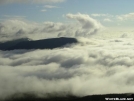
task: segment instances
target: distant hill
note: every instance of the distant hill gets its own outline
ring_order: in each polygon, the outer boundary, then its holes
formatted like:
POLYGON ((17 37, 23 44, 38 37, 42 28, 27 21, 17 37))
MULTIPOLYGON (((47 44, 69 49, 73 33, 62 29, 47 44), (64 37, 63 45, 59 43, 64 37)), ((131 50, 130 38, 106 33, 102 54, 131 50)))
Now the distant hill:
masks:
POLYGON ((17 97, 17 95, 15 95, 12 97, 5 100, 1 100, 4 101, 116 101, 114 100, 123 101, 133 101, 134 95, 134 94, 128 93, 124 94, 111 94, 97 95, 91 95, 83 97, 70 96, 62 97, 57 97, 41 98, 34 96, 36 95, 32 95, 26 94, 20 96, 22 97, 17 97))
POLYGON ((52 38, 48 39, 36 40, 30 40, 27 38, 19 39, 15 40, 2 43, 0 43, 0 50, 8 50, 23 49, 50 49, 62 47, 68 44, 76 43, 78 42, 77 39, 73 38, 62 37, 58 38, 52 38))
POLYGON ((6 50, 10 47, 14 46, 19 43, 21 42, 28 41, 30 40, 27 38, 21 38, 23 39, 19 39, 5 42, 0 42, 0 50, 6 50))

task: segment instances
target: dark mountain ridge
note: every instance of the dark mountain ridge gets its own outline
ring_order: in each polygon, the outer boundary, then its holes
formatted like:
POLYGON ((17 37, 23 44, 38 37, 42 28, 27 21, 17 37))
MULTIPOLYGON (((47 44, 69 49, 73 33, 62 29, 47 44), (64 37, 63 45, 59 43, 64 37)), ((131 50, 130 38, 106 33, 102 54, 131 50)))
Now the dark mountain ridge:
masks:
POLYGON ((14 46, 20 42, 30 41, 29 40, 28 38, 20 38, 22 39, 18 39, 5 42, 0 42, 0 50, 5 50, 9 48, 10 47, 14 46))
POLYGON ((50 49, 62 47, 68 44, 77 43, 78 43, 77 39, 73 38, 61 37, 59 38, 52 38, 48 39, 36 40, 30 40, 27 38, 15 40, 2 43, 0 43, 0 50, 8 50, 23 49, 50 49))
POLYGON ((41 98, 34 96, 36 95, 24 94, 23 96, 19 97, 15 96, 1 101, 110 101, 108 100, 113 101, 117 100, 122 101, 133 101, 134 95, 133 93, 125 93, 123 94, 108 94, 96 95, 92 95, 81 97, 72 96, 56 97, 43 98, 42 96, 41 98))

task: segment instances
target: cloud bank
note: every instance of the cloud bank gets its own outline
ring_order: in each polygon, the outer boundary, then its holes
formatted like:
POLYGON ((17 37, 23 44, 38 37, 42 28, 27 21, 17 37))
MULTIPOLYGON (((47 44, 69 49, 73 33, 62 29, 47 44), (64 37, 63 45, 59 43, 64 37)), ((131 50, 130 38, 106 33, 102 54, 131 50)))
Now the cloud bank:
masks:
POLYGON ((70 47, 66 48, 50 50, 24 50, 4 51, 0 51, 0 98, 3 99, 17 93, 32 93, 38 96, 45 96, 48 94, 56 95, 57 94, 62 96, 68 95, 83 96, 91 94, 119 93, 125 93, 134 91, 134 86, 133 88, 134 82, 133 80, 134 76, 134 62, 133 47, 134 43, 133 39, 119 38, 121 39, 111 39, 107 40, 99 39, 93 39, 79 38, 80 44, 70 46, 70 47))
POLYGON ((92 94, 120 93, 130 93, 134 91, 134 80, 133 82, 134 74, 134 60, 133 49, 134 43, 133 39, 127 38, 126 34, 121 34, 120 38, 116 38, 104 40, 102 35, 101 38, 93 38, 89 37, 92 35, 96 36, 97 34, 103 27, 98 21, 92 18, 89 15, 77 13, 79 14, 67 14, 66 16, 69 20, 73 20, 73 23, 60 23, 50 22, 38 23, 12 19, 4 21, 0 23, 0 35, 1 41, 16 39, 26 37, 33 39, 37 39, 53 37, 62 37, 60 36, 69 37, 77 37, 80 43, 78 44, 70 45, 66 48, 59 48, 51 50, 22 50, 4 51, 0 51, 0 98, 2 99, 7 98, 15 94, 24 93, 30 93, 34 94, 38 96, 57 95, 63 96, 70 95, 80 96, 84 96, 92 94), (88 37, 90 38, 83 38, 88 37))
POLYGON ((67 14, 66 16, 69 20, 72 19, 78 21, 73 23, 65 23, 47 22, 41 23, 29 22, 27 21, 14 19, 6 20, 0 23, 0 36, 2 40, 1 41, 11 40, 17 38, 15 39, 19 38, 28 37, 32 39, 50 38, 51 37, 75 37, 80 36, 87 37, 95 34, 101 30, 103 28, 101 24, 97 21, 89 16, 90 15, 83 14, 77 13, 79 14, 67 14))

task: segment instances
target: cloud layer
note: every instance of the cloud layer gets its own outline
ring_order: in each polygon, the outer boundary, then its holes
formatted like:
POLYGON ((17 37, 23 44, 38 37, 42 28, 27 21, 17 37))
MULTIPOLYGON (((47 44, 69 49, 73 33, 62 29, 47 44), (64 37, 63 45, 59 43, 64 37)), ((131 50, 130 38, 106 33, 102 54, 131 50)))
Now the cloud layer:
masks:
POLYGON ((35 94, 39 96, 44 96, 48 94, 69 95, 83 96, 91 94, 117 93, 125 93, 134 91, 134 86, 133 88, 134 82, 133 80, 134 76, 134 62, 133 47, 134 43, 133 39, 127 39, 123 38, 119 39, 104 40, 100 39, 93 39, 79 38, 80 44, 74 45, 67 48, 50 50, 24 50, 4 51, 0 51, 0 98, 7 98, 7 97, 17 93, 31 93, 35 94))
POLYGON ((39 23, 29 22, 21 20, 12 19, 4 21, 0 23, 0 36, 2 40, 0 41, 9 40, 16 38, 28 37, 32 39, 37 39, 53 37, 58 37, 65 36, 69 37, 84 36, 90 36, 96 34, 100 29, 101 31, 102 25, 94 19, 92 18, 88 15, 77 13, 79 14, 67 14, 66 17, 70 19, 68 20, 72 19, 77 21, 79 22, 69 23, 61 23, 49 22, 39 23))
POLYGON ((108 39, 104 39, 103 35, 99 38, 91 38, 91 35, 97 36, 97 34, 103 27, 98 21, 92 18, 89 15, 77 13, 79 14, 67 14, 66 17, 74 23, 65 23, 45 22, 41 24, 39 23, 25 21, 12 19, 4 21, 0 23, 0 35, 1 41, 3 41, 21 38, 27 37, 33 39, 39 39, 53 37, 59 37, 63 36, 70 37, 76 37, 80 42, 79 44, 69 45, 68 48, 59 48, 52 50, 22 50, 4 51, 0 51, 0 98, 3 99, 18 93, 32 93, 38 96, 47 96, 47 94, 58 95, 66 95, 85 96, 91 94, 117 93, 122 93, 133 92, 134 90, 133 84, 134 84, 133 77, 134 79, 134 60, 133 49, 134 43, 133 39, 127 38, 128 34, 122 34, 118 40, 118 38, 108 39), (89 38, 83 38, 88 36, 89 38))

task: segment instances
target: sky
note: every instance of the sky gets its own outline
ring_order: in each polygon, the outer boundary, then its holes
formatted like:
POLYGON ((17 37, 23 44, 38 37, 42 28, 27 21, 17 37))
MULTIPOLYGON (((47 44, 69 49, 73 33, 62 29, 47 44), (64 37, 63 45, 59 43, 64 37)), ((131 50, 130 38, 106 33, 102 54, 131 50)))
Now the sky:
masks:
MULTIPOLYGON (((128 0, 81 0, 31 0, 11 0, 13 1, 7 0, 1 0, 0 3, 0 22, 4 24, 5 26, 5 23, 9 25, 12 23, 14 26, 18 26, 13 24, 13 22, 15 23, 20 22, 32 25, 36 25, 37 28, 40 24, 40 26, 44 26, 42 24, 50 22, 55 24, 60 23, 65 25, 66 26, 72 26, 72 23, 76 24, 83 24, 83 22, 80 22, 80 19, 74 18, 73 19, 66 16, 69 14, 75 15, 80 16, 78 15, 89 16, 87 17, 95 20, 95 21, 101 25, 100 31, 96 31, 94 32, 99 33, 97 37, 104 37, 110 38, 114 36, 119 37, 124 34, 129 34, 128 36, 132 37, 133 35, 133 30, 134 22, 133 24, 134 18, 134 14, 133 10, 134 6, 133 5, 134 1, 132 0, 126 1, 128 0)), ((62 36, 74 36, 72 35, 67 34, 69 35, 60 34, 60 32, 57 32, 62 36)), ((32 39, 40 39, 36 34, 36 38, 34 35, 34 38, 32 36, 32 39)), ((24 31, 24 29, 29 30, 25 28, 20 27, 22 28, 19 29, 24 31)), ((52 35, 48 37, 57 37, 54 35, 52 35)), ((43 38, 47 37, 42 35, 42 39, 43 38)), ((18 29, 17 28, 16 33, 20 30, 18 29)), ((25 33, 29 34, 29 31, 25 33)), ((44 32, 43 30, 39 33, 44 32)), ((76 31, 75 34, 75 38, 78 34, 76 36, 76 31)), ((91 33, 90 35, 88 34, 91 38, 91 33)), ((18 25, 21 26, 21 25, 22 24, 18 25)), ((1 34, 4 35, 6 34, 1 34)), ((80 35, 83 36, 85 35, 80 35)), ((25 36, 28 37, 30 36, 25 36)))
MULTIPOLYGON (((87 14, 102 22, 103 23, 105 23, 105 25, 113 25, 113 22, 116 26, 117 24, 113 21, 118 20, 122 20, 126 19, 129 20, 124 23, 126 23, 131 25, 132 23, 128 21, 130 20, 132 20, 134 15, 134 14, 130 14, 134 12, 133 11, 134 6, 133 5, 134 1, 132 0, 127 1, 127 0, 86 0, 56 0, 56 3, 55 0, 50 0, 48 3, 48 0, 39 0, 41 1, 31 0, 27 1, 27 0, 22 1, 20 0, 11 0, 13 1, 7 0, 1 0, 0 3, 0 20, 9 18, 18 17, 23 18, 31 21, 40 22, 48 21, 61 22, 61 21, 63 22, 67 20, 62 16, 72 12, 73 14, 78 13, 87 14), (92 14, 99 14, 97 15, 96 16, 92 14), (111 24, 110 23, 111 20, 111 24)), ((119 22, 119 23, 123 23, 124 22, 119 22)))
POLYGON ((5 42, 11 40, 23 38, 30 38, 31 40, 35 40, 51 38, 64 37, 72 37, 77 39, 79 43, 70 45, 67 47, 61 48, 57 48, 52 50, 46 49, 22 50, 0 51, 0 99, 4 99, 15 94, 22 93, 33 93, 39 96, 43 96, 49 94, 55 95, 55 93, 59 95, 68 95, 83 96, 95 94, 120 93, 130 93, 134 91, 134 80, 133 82, 134 74, 134 56, 133 52, 134 48, 134 10, 134 0, 0 0, 0 42, 5 42))

